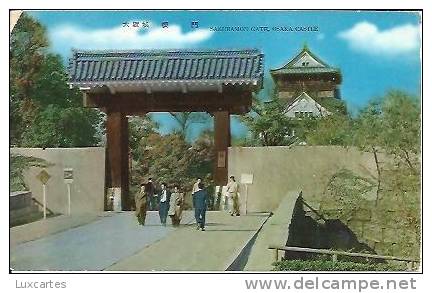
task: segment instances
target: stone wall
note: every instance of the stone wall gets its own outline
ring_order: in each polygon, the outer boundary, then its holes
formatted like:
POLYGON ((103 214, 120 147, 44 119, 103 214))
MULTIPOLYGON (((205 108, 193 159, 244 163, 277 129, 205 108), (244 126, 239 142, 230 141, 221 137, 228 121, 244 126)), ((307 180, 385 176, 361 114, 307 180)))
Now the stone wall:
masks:
MULTIPOLYGON (((68 207, 67 186, 64 180, 64 168, 72 168, 74 177, 71 186, 71 214, 89 213, 104 211, 105 165, 105 148, 91 147, 93 148, 49 148, 45 149, 37 148, 11 148, 11 153, 43 159, 53 165, 46 168, 46 170, 51 176, 47 184, 47 207, 56 213, 66 214, 68 207)), ((24 172, 24 181, 32 193, 34 198, 40 202, 43 201, 42 183, 35 176, 43 169, 35 167, 31 167, 30 169, 24 172)))
MULTIPOLYGON (((273 211, 279 204, 284 195, 293 190, 301 190, 309 196, 319 195, 325 191, 326 185, 333 174, 342 169, 348 169, 368 177, 374 176, 374 162, 371 154, 361 152, 355 149, 327 146, 300 146, 290 147, 283 146, 279 147, 229 147, 229 156, 228 169, 229 175, 234 175, 240 183, 241 173, 254 174, 253 183, 248 188, 248 198, 247 203, 248 211, 252 212, 273 211)), ((243 206, 246 200, 245 185, 241 184, 241 201, 243 206)))
MULTIPOLYGON (((420 232, 415 223, 420 217, 421 208, 420 203, 420 193, 417 199, 390 196, 382 196, 376 203, 376 168, 372 154, 361 152, 356 149, 331 146, 296 146, 294 147, 233 147, 229 149, 229 175, 234 175, 240 183, 241 174, 253 174, 253 184, 248 186, 248 198, 247 202, 248 212, 274 211, 285 195, 294 190, 301 190, 305 201, 328 220, 339 220, 354 233, 359 242, 366 245, 379 254, 420 258, 420 232)), ((243 209, 246 201, 245 185, 241 183, 241 204, 243 209)), ((379 155, 379 162, 384 162, 389 159, 379 155)), ((314 212, 309 211, 308 215, 312 217, 316 216, 314 212)), ((293 211, 285 211, 288 216, 293 211)))

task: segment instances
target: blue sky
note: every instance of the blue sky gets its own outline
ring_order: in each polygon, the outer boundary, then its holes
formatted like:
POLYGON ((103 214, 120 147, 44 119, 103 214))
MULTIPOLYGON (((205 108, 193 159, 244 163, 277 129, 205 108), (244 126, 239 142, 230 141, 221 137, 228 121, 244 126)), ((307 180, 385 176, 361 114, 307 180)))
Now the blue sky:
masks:
MULTIPOLYGON (((370 99, 383 95, 388 89, 400 89, 416 95, 420 94, 421 63, 420 54, 420 15, 414 12, 365 12, 329 11, 115 11, 35 11, 30 14, 38 19, 47 29, 53 51, 62 55, 65 61, 69 58, 72 48, 83 49, 137 49, 160 48, 258 48, 265 54, 265 72, 272 68, 280 67, 297 54, 306 42, 313 52, 331 65, 341 69, 343 76, 341 89, 342 97, 347 103, 349 110, 354 112, 367 103, 370 99), (208 28, 222 26, 245 26, 250 28, 260 26, 279 27, 318 26, 318 32, 215 32, 208 28), (199 28, 191 28, 191 21, 199 21, 199 28), (169 29, 162 29, 160 24, 168 20, 169 29), (141 27, 144 20, 150 24, 147 29, 141 27), (133 28, 133 21, 139 21, 139 28, 133 28), (129 23, 129 28, 123 26, 124 21, 129 23)), ((175 126, 174 122, 166 114, 157 114, 153 117, 162 123, 161 132, 168 132, 175 126)), ((239 122, 233 119, 232 124, 232 132, 234 136, 244 135, 246 130, 239 122)), ((190 134, 191 138, 195 137, 201 130, 212 126, 208 125, 195 125, 190 134)))

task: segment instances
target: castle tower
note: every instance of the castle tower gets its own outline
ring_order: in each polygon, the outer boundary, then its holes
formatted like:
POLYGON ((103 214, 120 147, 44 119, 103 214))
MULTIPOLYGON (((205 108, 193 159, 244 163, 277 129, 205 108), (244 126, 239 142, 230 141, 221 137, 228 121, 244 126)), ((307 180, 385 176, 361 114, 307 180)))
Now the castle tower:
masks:
POLYGON ((301 52, 283 66, 279 68, 270 70, 271 75, 277 87, 279 98, 285 100, 289 105, 304 92, 311 97, 317 102, 321 104, 322 101, 328 98, 341 99, 340 95, 339 86, 342 81, 342 76, 339 69, 330 66, 310 51, 306 44, 301 52))

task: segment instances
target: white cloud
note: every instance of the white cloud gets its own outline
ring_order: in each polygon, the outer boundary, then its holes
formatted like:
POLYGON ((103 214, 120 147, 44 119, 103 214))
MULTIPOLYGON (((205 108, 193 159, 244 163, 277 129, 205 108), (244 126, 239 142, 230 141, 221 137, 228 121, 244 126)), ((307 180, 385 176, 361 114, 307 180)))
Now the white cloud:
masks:
POLYGON ((316 38, 318 38, 316 39, 320 41, 325 39, 325 34, 323 33, 319 33, 316 38))
POLYGON ((386 30, 380 30, 376 25, 366 21, 355 24, 351 29, 340 32, 337 36, 347 41, 350 47, 354 50, 374 55, 386 55, 392 57, 414 52, 419 49, 420 41, 420 34, 419 27, 411 24, 407 24, 396 26, 386 30))
POLYGON ((90 29, 81 27, 74 25, 64 25, 53 28, 50 35, 53 46, 60 50, 66 47, 70 48, 85 49, 144 49, 167 48, 179 48, 190 47, 195 45, 210 38, 213 33, 207 29, 195 29, 189 32, 183 32, 179 25, 169 24, 169 28, 164 28, 150 24, 150 28, 146 29, 132 26, 132 21, 130 21, 130 27, 124 27, 121 25, 117 27, 100 29, 90 29))

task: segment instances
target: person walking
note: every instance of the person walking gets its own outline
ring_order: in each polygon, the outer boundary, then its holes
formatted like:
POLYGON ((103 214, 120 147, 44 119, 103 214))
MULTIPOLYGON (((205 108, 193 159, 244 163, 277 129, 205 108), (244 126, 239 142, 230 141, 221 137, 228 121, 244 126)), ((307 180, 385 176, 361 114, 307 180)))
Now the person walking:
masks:
POLYGON ((140 186, 140 190, 136 193, 135 198, 135 206, 136 204, 135 215, 137 216, 138 222, 141 226, 145 224, 146 215, 148 204, 148 190, 146 190, 147 185, 143 183, 140 186))
POLYGON ((149 197, 149 209, 153 211, 159 210, 158 209, 158 195, 156 191, 151 176, 148 180, 146 188, 147 191, 148 189, 149 197))
POLYGON ((162 182, 161 187, 161 191, 159 197, 159 213, 161 224, 166 227, 166 221, 168 214, 168 209, 169 209, 171 193, 170 192, 167 188, 167 184, 162 182))
POLYGON ((174 188, 173 192, 171 194, 168 215, 170 216, 171 220, 173 226, 179 226, 181 220, 182 214, 182 208, 184 197, 183 193, 180 192, 178 185, 175 185, 174 188))
POLYGON ((197 230, 201 229, 201 231, 205 231, 205 219, 206 211, 208 203, 208 196, 207 192, 204 188, 204 185, 201 181, 198 185, 198 189, 195 193, 194 195, 195 199, 195 217, 197 224, 197 230))
POLYGON ((201 184, 202 180, 200 177, 197 177, 196 181, 193 186, 191 194, 192 194, 192 202, 194 209, 195 207, 195 199, 194 195, 197 190, 198 192, 198 186, 200 182, 201 184))
POLYGON ((229 212, 231 216, 240 216, 239 205, 239 195, 238 197, 239 190, 239 186, 237 182, 236 181, 234 176, 230 176, 229 182, 227 186, 227 190, 229 206, 229 212))

